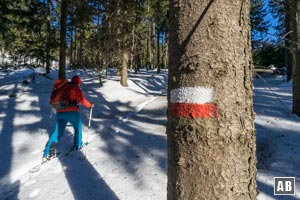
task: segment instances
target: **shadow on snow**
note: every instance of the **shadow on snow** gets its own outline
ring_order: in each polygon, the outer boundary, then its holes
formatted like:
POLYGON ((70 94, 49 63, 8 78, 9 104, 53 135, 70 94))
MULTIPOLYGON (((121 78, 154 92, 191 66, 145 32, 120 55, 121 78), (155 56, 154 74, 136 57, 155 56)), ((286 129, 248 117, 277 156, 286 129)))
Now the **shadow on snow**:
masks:
MULTIPOLYGON (((264 82, 260 80, 254 80, 254 84, 255 88, 254 93, 254 108, 257 120, 255 122, 256 133, 257 155, 258 162, 257 167, 259 176, 266 177, 273 183, 273 177, 293 177, 300 178, 300 173, 299 169, 300 163, 299 155, 300 149, 298 142, 300 138, 299 130, 297 130, 297 118, 291 112, 292 96, 290 87, 285 88, 281 86, 276 88, 276 85, 283 84, 283 79, 269 82, 264 82), (264 119, 263 121, 259 119, 264 119)), ((258 189, 263 193, 273 197, 274 195, 274 188, 258 179, 257 183, 258 189)), ((286 196, 285 199, 296 199, 294 196, 286 196)))

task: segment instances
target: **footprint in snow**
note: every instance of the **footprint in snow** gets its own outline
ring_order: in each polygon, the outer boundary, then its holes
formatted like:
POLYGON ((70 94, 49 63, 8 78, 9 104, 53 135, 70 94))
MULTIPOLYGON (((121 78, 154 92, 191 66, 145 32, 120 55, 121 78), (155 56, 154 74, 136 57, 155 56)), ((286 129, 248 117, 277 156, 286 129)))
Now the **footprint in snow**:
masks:
POLYGON ((29 198, 34 198, 34 197, 38 196, 39 192, 40 194, 40 189, 35 189, 29 194, 29 198))
POLYGON ((29 180, 24 183, 24 186, 27 187, 36 183, 37 181, 33 179, 31 180, 29 180))

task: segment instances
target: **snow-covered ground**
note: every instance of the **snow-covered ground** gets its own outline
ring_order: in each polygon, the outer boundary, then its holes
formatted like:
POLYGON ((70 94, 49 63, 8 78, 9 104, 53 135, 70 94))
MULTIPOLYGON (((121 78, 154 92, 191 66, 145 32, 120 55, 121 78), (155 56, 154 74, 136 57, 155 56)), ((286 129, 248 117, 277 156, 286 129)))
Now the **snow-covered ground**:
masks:
MULTIPOLYGON (((71 152, 67 155, 72 145, 72 127, 68 126, 67 131, 58 146, 60 156, 39 167, 43 149, 54 126, 54 118, 51 114, 48 100, 53 81, 37 74, 34 84, 31 79, 32 70, 24 69, 0 73, 0 199, 18 199, 25 200, 29 199, 58 200, 78 199, 125 200, 166 200, 167 173, 167 138, 165 133, 166 117, 166 97, 167 75, 165 70, 159 75, 152 71, 142 71, 137 74, 129 73, 128 87, 124 88, 119 83, 119 79, 112 69, 107 77, 102 78, 104 85, 100 87, 96 73, 91 70, 67 71, 68 78, 75 74, 80 75, 83 80, 82 88, 86 96, 90 101, 95 103, 91 128, 88 129, 89 110, 81 106, 81 112, 83 123, 83 141, 89 143, 82 152, 71 152), (28 80, 30 84, 24 84, 23 80, 28 80)), ((268 77, 266 83, 259 79, 254 81, 255 89, 254 105, 256 116, 258 167, 257 183, 260 191, 258 200, 277 199, 300 199, 300 132, 300 119, 291 114, 291 84, 283 82, 283 77, 268 77), (273 180, 275 176, 296 177, 297 196, 273 196, 273 180)), ((57 75, 57 71, 53 71, 50 76, 53 80, 57 75)))
POLYGON ((267 75, 254 80, 255 91, 254 102, 254 107, 256 114, 255 120, 257 147, 257 157, 258 161, 257 168, 258 169, 257 184, 260 191, 258 198, 260 200, 278 199, 279 200, 293 200, 300 199, 300 118, 291 113, 292 107, 292 82, 285 82, 285 77, 278 76, 267 75), (274 177, 295 177, 296 192, 296 196, 274 196, 274 177))

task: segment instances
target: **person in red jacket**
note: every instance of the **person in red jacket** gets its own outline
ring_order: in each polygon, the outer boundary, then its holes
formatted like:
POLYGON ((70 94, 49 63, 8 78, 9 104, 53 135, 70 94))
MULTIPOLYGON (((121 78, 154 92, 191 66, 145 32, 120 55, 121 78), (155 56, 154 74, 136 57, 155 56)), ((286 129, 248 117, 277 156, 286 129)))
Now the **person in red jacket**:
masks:
POLYGON ((60 139, 63 135, 65 130, 66 125, 69 121, 71 123, 75 131, 73 144, 75 150, 80 150, 82 146, 82 122, 80 117, 79 108, 79 103, 88 108, 91 108, 95 105, 91 103, 84 97, 82 90, 80 89, 80 85, 82 82, 79 76, 73 76, 70 83, 65 87, 69 92, 69 100, 72 102, 69 106, 63 109, 57 109, 56 118, 56 122, 54 131, 51 135, 45 147, 43 156, 43 160, 48 159, 55 156, 56 146, 60 139))

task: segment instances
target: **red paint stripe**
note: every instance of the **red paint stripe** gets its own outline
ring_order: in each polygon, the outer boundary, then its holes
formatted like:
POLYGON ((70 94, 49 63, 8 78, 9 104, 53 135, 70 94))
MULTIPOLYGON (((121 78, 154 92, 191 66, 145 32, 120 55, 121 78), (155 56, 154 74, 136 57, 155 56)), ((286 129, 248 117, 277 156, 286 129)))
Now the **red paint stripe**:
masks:
POLYGON ((203 104, 183 103, 172 103, 170 104, 169 105, 169 110, 173 116, 177 117, 192 118, 216 118, 220 117, 217 106, 216 104, 208 103, 203 104))

